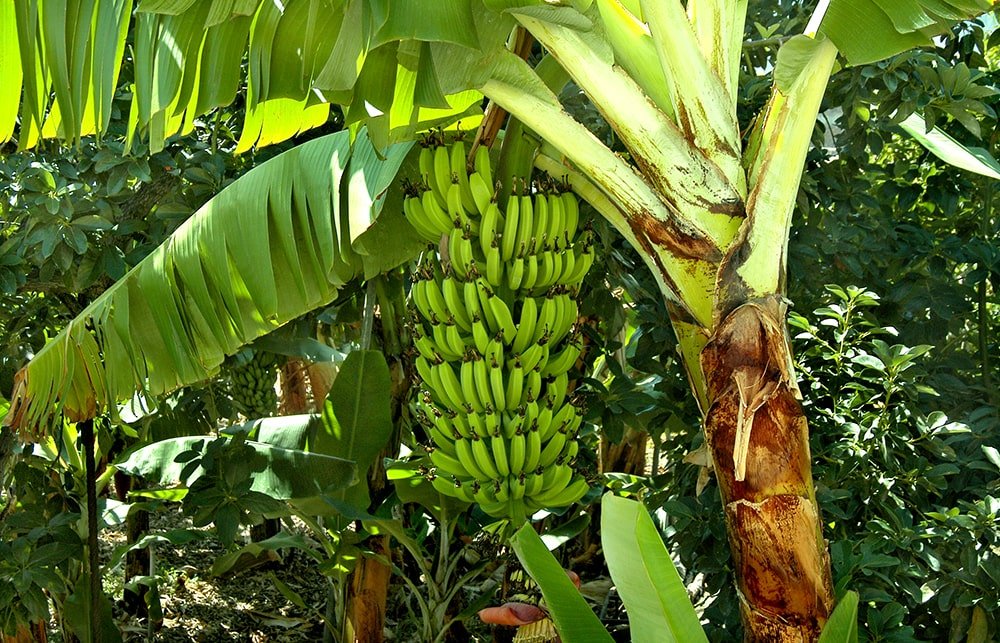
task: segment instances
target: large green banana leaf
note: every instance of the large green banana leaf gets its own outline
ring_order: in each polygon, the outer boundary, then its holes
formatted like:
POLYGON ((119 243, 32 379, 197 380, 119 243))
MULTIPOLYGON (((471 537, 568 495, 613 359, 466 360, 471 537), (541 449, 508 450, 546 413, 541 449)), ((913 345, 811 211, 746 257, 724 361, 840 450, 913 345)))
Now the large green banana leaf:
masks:
MULTIPOLYGON (((287 0, 282 3, 253 0, 141 0, 134 7, 134 0, 13 0, 0 6, 0 143, 13 135, 20 111, 19 142, 28 148, 44 136, 72 140, 106 131, 130 26, 133 34, 134 86, 130 136, 145 131, 154 152, 172 135, 190 131, 196 117, 233 101, 242 83, 246 59, 246 118, 239 146, 241 150, 282 140, 327 121, 330 104, 344 105, 349 124, 365 121, 379 146, 411 136, 416 131, 462 119, 466 129, 477 122, 481 87, 514 22, 508 10, 586 30, 592 24, 575 10, 585 10, 590 2, 566 2, 562 8, 544 0, 429 0, 410 2, 383 0, 287 0)), ((989 10, 996 0, 829 0, 821 27, 851 65, 874 61, 925 43, 955 22, 989 10)), ((725 28, 710 19, 693 33, 673 23, 653 41, 671 41, 682 36, 702 38, 702 31, 725 28)), ((627 65, 638 52, 619 40, 616 53, 627 65)), ((738 39, 720 57, 738 56, 738 39)))
POLYGON ((849 64, 856 65, 884 59, 912 48, 930 44, 933 37, 947 31, 955 22, 967 19, 988 11, 996 5, 996 0, 831 0, 820 28, 835 44, 849 64))
POLYGON ((43 431, 60 411, 72 420, 90 417, 100 411, 111 411, 138 391, 159 395, 210 376, 229 354, 292 319, 332 300, 340 286, 359 275, 377 273, 413 257, 423 244, 398 212, 402 196, 389 188, 411 145, 405 143, 388 148, 384 160, 377 158, 363 130, 352 146, 347 131, 307 142, 256 167, 217 195, 182 225, 168 240, 95 301, 52 340, 18 374, 12 409, 5 421, 31 434, 43 431), (388 201, 384 217, 374 221, 388 201), (379 242, 364 241, 374 235, 379 242), (363 245, 368 255, 357 253, 363 245))
MULTIPOLYGON (((250 460, 238 464, 252 472, 250 490, 262 493, 276 500, 291 500, 308 498, 352 485, 356 479, 356 465, 351 461, 323 454, 294 449, 281 448, 265 442, 244 441, 253 450, 250 460)), ((189 466, 190 458, 196 455, 202 458, 216 438, 201 436, 188 436, 169 439, 146 445, 134 451, 123 461, 115 465, 121 472, 142 477, 158 485, 190 484, 205 473, 202 466, 189 466)))
MULTIPOLYGON (((465 0, 401 3, 384 0, 287 0, 281 3, 258 0, 146 0, 133 7, 133 0, 8 0, 0 5, 0 144, 13 135, 20 105, 19 143, 30 148, 43 136, 75 141, 88 134, 102 134, 107 128, 130 25, 133 35, 134 87, 129 139, 139 131, 147 133, 152 151, 160 149, 169 136, 190 131, 197 116, 233 102, 242 83, 246 58, 247 108, 239 149, 276 142, 326 122, 330 103, 345 105, 350 122, 366 120, 380 146, 407 137, 417 130, 453 123, 461 116, 465 127, 476 126, 481 95, 467 87, 441 80, 429 41, 468 50, 479 48, 481 33, 475 15, 476 3, 465 0)), ((503 33, 492 38, 502 43, 503 33)))

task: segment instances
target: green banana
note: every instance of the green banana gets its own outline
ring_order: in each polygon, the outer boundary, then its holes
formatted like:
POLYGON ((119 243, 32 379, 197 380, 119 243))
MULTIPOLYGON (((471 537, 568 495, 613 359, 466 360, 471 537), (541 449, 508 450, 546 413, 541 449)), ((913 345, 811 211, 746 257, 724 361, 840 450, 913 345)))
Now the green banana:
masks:
POLYGON ((495 205, 495 201, 492 188, 485 180, 479 172, 473 172, 469 177, 469 187, 477 209, 482 217, 486 217, 490 204, 495 205))
POLYGON ((557 250, 562 238, 566 234, 565 205, 560 195, 550 194, 547 197, 549 218, 548 225, 545 233, 548 239, 548 245, 546 249, 551 250, 557 250))
POLYGON ((517 248, 517 233, 520 223, 520 199, 512 194, 508 200, 501 240, 502 261, 510 261, 514 256, 515 251, 517 248))
POLYGON ((521 302, 521 306, 516 334, 511 345, 512 350, 516 353, 523 353, 528 347, 534 337, 534 331, 538 316, 538 307, 535 298, 531 297, 525 297, 521 302))
POLYGON ((549 379, 546 385, 546 392, 544 398, 551 411, 556 404, 561 405, 566 398, 568 392, 569 380, 567 371, 549 379))
POLYGON ((456 351, 452 344, 454 338, 448 331, 448 326, 440 322, 432 322, 431 336, 441 356, 446 360, 454 360, 459 359, 464 352, 464 347, 462 350, 456 351))
POLYGON ((543 477, 544 479, 542 492, 536 498, 536 502, 551 495, 560 493, 569 483, 573 476, 573 469, 567 464, 559 464, 547 467, 543 477))
POLYGON ((509 459, 509 472, 515 475, 520 474, 525 470, 527 447, 527 441, 524 431, 517 431, 510 439, 510 447, 507 454, 509 459))
POLYGON ((542 475, 537 473, 528 473, 526 476, 526 485, 525 494, 529 499, 534 497, 541 492, 544 479, 542 475))
POLYGON ((499 247, 494 245, 486 251, 486 277, 491 286, 495 288, 503 285, 503 264, 499 247))
POLYGON ((538 254, 530 254, 525 257, 524 266, 525 264, 524 273, 520 284, 520 288, 526 291, 534 290, 538 279, 539 271, 538 254))
POLYGON ((534 471, 538 466, 542 449, 541 444, 541 433, 537 426, 532 428, 527 433, 525 437, 525 452, 522 470, 527 471, 534 471))
POLYGON ((571 245, 576 236, 579 219, 579 205, 576 195, 571 192, 564 192, 559 196, 562 202, 564 219, 562 226, 564 233, 564 248, 571 245))
POLYGON ((472 378, 475 388, 476 394, 483 407, 483 412, 485 412, 486 407, 491 406, 495 408, 496 404, 492 392, 489 376, 489 370, 485 359, 477 355, 472 363, 472 378))
POLYGON ((429 454, 430 459, 437 471, 458 477, 469 477, 469 471, 457 457, 450 456, 438 450, 432 450, 429 454))
POLYGON ((590 488, 585 478, 581 476, 576 476, 572 481, 564 486, 561 490, 543 491, 531 499, 540 506, 549 507, 561 507, 570 505, 576 503, 588 492, 590 488))
POLYGON ((535 193, 533 201, 533 212, 534 216, 533 227, 531 234, 537 243, 536 247, 539 251, 547 244, 548 238, 548 230, 550 223, 549 201, 544 193, 535 193))
POLYGON ((507 409, 503 370, 501 365, 496 366, 490 366, 489 371, 490 386, 492 393, 492 397, 495 408, 499 411, 507 409))
POLYGON ((425 218, 434 229, 439 231, 443 234, 451 229, 454 225, 444 209, 446 202, 439 201, 433 190, 427 190, 420 196, 420 206, 423 212, 425 218))
POLYGON ((514 435, 523 430, 524 424, 525 416, 518 412, 507 412, 503 414, 502 429, 503 435, 508 439, 513 439, 514 435))
POLYGON ((542 386, 542 378, 539 371, 525 368, 525 385, 522 400, 526 403, 535 403, 539 398, 542 386))
POLYGON ((431 184, 432 189, 436 190, 436 196, 444 201, 445 207, 447 203, 447 196, 449 188, 452 182, 448 149, 444 146, 436 146, 433 151, 433 174, 431 184))
POLYGON ((472 452, 475 458, 476 465, 491 479, 494 480, 500 477, 497 465, 492 458, 492 454, 487 445, 487 438, 475 439, 471 442, 472 452))
POLYGON ((567 434, 563 431, 557 431, 550 438, 540 453, 538 461, 538 465, 547 469, 554 464, 562 452, 568 438, 567 434))
POLYGON ((542 369, 541 374, 545 377, 554 377, 568 372, 576 362, 582 351, 582 346, 578 343, 570 343, 565 345, 563 349, 555 355, 550 356, 548 362, 542 369))
POLYGON ((502 334, 505 342, 511 343, 516 336, 516 329, 510 309, 506 303, 500 296, 495 295, 487 301, 496 321, 498 328, 502 334))
POLYGON ((524 195, 520 197, 519 216, 515 243, 518 248, 524 249, 523 252, 529 252, 529 248, 533 243, 533 226, 534 218, 532 197, 528 195, 524 195))
POLYGON ((515 291, 521 289, 525 273, 525 260, 523 256, 518 256, 511 260, 507 274, 507 285, 510 290, 515 291))
POLYGON ((479 466, 479 461, 473 450, 473 444, 481 441, 477 436, 472 439, 464 439, 456 441, 457 460, 471 476, 481 483, 491 481, 495 476, 489 474, 479 466))
POLYGON ((476 413, 482 413, 485 409, 484 402, 479 396, 475 386, 474 365, 473 357, 469 356, 463 362, 460 371, 459 381, 464 401, 468 403, 476 413))
POLYGON ((453 435, 458 436, 455 438, 471 438, 473 432, 467 420, 467 416, 464 414, 455 413, 454 411, 449 411, 452 415, 450 416, 446 415, 450 420, 453 432, 453 435))
POLYGON ((477 212, 477 203, 471 190, 466 149, 463 141, 459 140, 451 145, 449 152, 450 160, 450 169, 453 180, 457 180, 461 193, 461 199, 464 209, 469 212, 477 212))
POLYGON ((423 297, 436 317, 442 322, 451 324, 455 322, 455 317, 449 309, 449 306, 444 297, 441 287, 437 280, 432 279, 421 281, 419 290, 423 290, 423 297))
POLYGON ((525 376, 523 369, 515 366, 510 371, 508 375, 507 384, 505 392, 506 410, 514 410, 520 405, 524 388, 525 376))
MULTIPOLYGON (((477 412, 478 413, 472 413, 468 415, 468 421, 476 436, 480 438, 487 438, 491 435, 484 419, 484 415, 477 412)), ((466 437, 473 437, 470 435, 466 437)))
POLYGON ((463 290, 460 290, 460 283, 452 276, 446 276, 441 283, 441 292, 448 311, 450 312, 462 331, 468 333, 472 331, 472 319, 467 310, 463 296, 464 292, 464 284, 461 284, 463 290))
POLYGON ((404 200, 403 206, 405 218, 420 235, 422 237, 430 243, 436 243, 440 238, 440 234, 423 210, 420 200, 414 197, 409 197, 404 200))
POLYGON ((492 186, 494 183, 492 172, 491 162, 489 156, 489 149, 483 146, 478 146, 475 152, 474 159, 475 172, 480 175, 487 186, 492 186))
POLYGON ((435 490, 444 495, 452 497, 458 496, 456 489, 461 489, 461 483, 453 476, 451 480, 447 480, 443 475, 436 475, 431 479, 431 483, 435 490))
POLYGON ((462 285, 462 290, 463 300, 467 314, 470 320, 482 320, 483 314, 478 295, 478 290, 474 280, 467 280, 462 285))
POLYGON ((511 473, 511 469, 506 440, 501 434, 490 438, 492 460, 498 472, 501 476, 506 476, 511 473))

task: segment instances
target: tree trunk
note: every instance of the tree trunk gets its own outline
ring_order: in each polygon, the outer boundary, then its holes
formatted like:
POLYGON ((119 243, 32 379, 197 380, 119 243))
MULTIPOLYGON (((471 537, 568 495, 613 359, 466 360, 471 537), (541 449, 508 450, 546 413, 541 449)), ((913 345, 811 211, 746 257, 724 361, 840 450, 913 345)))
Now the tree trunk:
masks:
MULTIPOLYGON (((388 443, 367 472, 367 482, 373 510, 384 500, 391 486, 386 476, 383 459, 397 457, 399 450, 402 420, 412 378, 406 369, 403 359, 403 338, 405 302, 402 274, 398 271, 380 277, 373 283, 379 310, 375 326, 390 370, 391 386, 391 408, 394 431, 388 443)), ((357 643, 381 643, 384 639, 385 618, 388 592, 391 579, 391 569, 373 556, 363 555, 358 559, 356 567, 348 577, 343 641, 357 643)), ((385 536, 372 536, 365 541, 375 554, 390 560, 392 555, 389 538, 385 536)))
POLYGON ((45 643, 47 640, 47 631, 44 623, 36 622, 37 623, 25 624, 20 625, 14 635, 2 637, 2 643, 45 643))
MULTIPOLYGON (((381 643, 384 639, 384 628, 388 589, 391 576, 391 569, 380 561, 370 556, 363 556, 358 559, 357 566, 351 574, 347 591, 347 610, 344 626, 345 630, 344 643, 381 643)), ((367 542, 376 554, 388 555, 389 550, 388 536, 371 537, 367 542)))
MULTIPOLYGON (((151 551, 149 547, 131 551, 126 554, 124 578, 126 586, 123 590, 123 602, 126 613, 139 617, 146 617, 148 613, 146 602, 147 586, 143 584, 133 590, 127 585, 134 577, 150 576, 152 567, 151 551)), ((150 524, 149 512, 142 510, 133 510, 126 516, 126 542, 130 544, 137 542, 149 532, 150 524)), ((114 476, 116 492, 120 501, 124 502, 128 500, 128 494, 131 490, 143 488, 140 482, 120 472, 116 472, 114 476)))
POLYGON ((626 427, 621 441, 617 443, 612 443, 605 434, 601 434, 599 467, 601 473, 617 472, 638 475, 645 475, 646 471, 647 459, 648 434, 644 431, 626 427))
POLYGON ((723 315, 699 359, 707 386, 706 437, 722 495, 747 641, 809 641, 817 638, 834 604, 829 560, 813 486, 808 431, 792 369, 791 351, 785 328, 785 305, 778 295, 748 302, 723 315))
MULTIPOLYGON (((289 359, 279 370, 280 397, 279 401, 278 414, 283 416, 307 413, 311 411, 306 377, 306 370, 307 366, 303 360, 295 359, 289 359)), ((261 542, 277 535, 281 530, 281 520, 276 518, 265 518, 262 522, 250 527, 250 537, 252 542, 261 542)))

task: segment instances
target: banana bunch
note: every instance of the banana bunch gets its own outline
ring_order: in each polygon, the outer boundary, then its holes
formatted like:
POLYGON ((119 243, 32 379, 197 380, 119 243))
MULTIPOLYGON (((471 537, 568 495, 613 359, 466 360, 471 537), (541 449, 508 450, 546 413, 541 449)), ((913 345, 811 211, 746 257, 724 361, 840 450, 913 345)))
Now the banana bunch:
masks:
POLYGON ((277 411, 278 397, 275 388, 278 372, 278 363, 274 354, 255 350, 253 356, 247 363, 229 368, 229 392, 238 410, 248 419, 273 416, 277 411))
POLYGON ((433 246, 417 269, 410 294, 417 317, 414 325, 415 365, 424 387, 415 403, 415 414, 428 433, 433 485, 442 493, 479 504, 490 515, 521 521, 539 508, 567 506, 579 500, 589 488, 585 478, 573 469, 579 446, 576 437, 583 418, 568 398, 569 371, 582 353, 575 326, 578 315, 576 295, 594 256, 588 235, 578 238, 579 208, 574 194, 539 188, 532 194, 510 194, 501 212, 486 148, 477 148, 473 172, 467 166, 465 145, 460 141, 451 146, 423 147, 419 160, 424 189, 407 196, 403 210, 415 229, 433 246))

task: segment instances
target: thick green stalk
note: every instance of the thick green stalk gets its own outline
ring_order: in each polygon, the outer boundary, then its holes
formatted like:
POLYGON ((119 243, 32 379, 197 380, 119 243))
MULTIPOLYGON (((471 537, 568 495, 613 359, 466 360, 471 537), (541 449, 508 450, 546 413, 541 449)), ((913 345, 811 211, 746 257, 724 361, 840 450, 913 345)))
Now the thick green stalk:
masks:
POLYGON ((621 68, 613 66, 609 56, 600 52, 601 43, 595 36, 522 14, 515 14, 518 20, 545 46, 589 97, 625 144, 646 180, 664 202, 675 211, 675 218, 685 221, 688 227, 703 231, 720 247, 728 245, 737 230, 742 214, 742 180, 729 175, 724 168, 730 166, 743 176, 736 148, 726 149, 715 145, 698 147, 686 138, 681 130, 647 98, 639 86, 621 68))
MULTIPOLYGON (((977 309, 978 317, 978 344, 982 384, 991 400, 995 395, 992 380, 990 358, 988 342, 990 335, 990 328, 988 306, 988 280, 985 276, 978 285, 978 293, 977 309)), ((992 180, 987 180, 983 189, 984 193, 984 202, 981 214, 980 229, 982 240, 989 242, 992 236, 992 229, 994 193, 994 184, 992 180)))
POLYGON ((747 9, 747 0, 688 0, 687 9, 693 29, 702 52, 715 74, 722 82, 734 110, 737 99, 743 36, 747 9))
POLYGON ((693 139, 695 145, 710 154, 713 161, 718 164, 725 176, 740 194, 745 194, 744 176, 740 164, 740 137, 734 100, 700 48, 698 38, 679 0, 641 0, 640 4, 654 42, 665 77, 673 82, 672 94, 675 100, 675 109, 682 130, 693 139))
POLYGON ((674 99, 670 92, 672 84, 665 78, 663 70, 659 64, 655 48, 647 26, 625 7, 620 0, 597 0, 598 9, 605 32, 614 52, 615 63, 622 67, 630 77, 634 79, 644 92, 667 117, 676 122, 676 114, 674 108, 674 99))
MULTIPOLYGON (((790 42, 800 46, 793 49, 796 59, 789 64, 801 64, 798 75, 784 88, 776 84, 757 131, 751 137, 746 161, 751 189, 747 201, 747 217, 736 243, 730 248, 720 273, 716 307, 719 316, 744 302, 784 291, 787 245, 798 188, 819 109, 837 54, 836 48, 826 39, 814 40, 800 36, 790 42)), ((782 57, 779 53, 778 72, 782 69, 782 57)))

